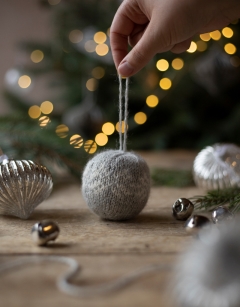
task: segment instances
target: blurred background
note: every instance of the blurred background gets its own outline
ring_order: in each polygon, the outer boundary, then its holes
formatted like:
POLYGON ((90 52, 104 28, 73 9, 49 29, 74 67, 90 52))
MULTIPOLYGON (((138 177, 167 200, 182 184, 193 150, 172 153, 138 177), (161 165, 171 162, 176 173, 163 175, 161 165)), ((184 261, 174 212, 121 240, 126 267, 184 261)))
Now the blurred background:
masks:
MULTIPOLYGON (((0 103, 0 131, 1 147, 10 157, 17 158, 32 159, 45 164, 55 162, 78 174, 89 155, 106 148, 118 148, 118 80, 111 54, 109 39, 109 29, 114 15, 121 1, 114 0, 9 0, 1 4, 0 19, 1 48, 0 85, 1 96, 0 103)), ((195 36, 189 50, 179 55, 170 53, 158 54, 149 65, 130 80, 128 138, 128 150, 157 150, 179 148, 199 150, 205 146, 218 142, 228 142, 239 143, 240 119, 240 24, 234 20, 228 27, 213 32, 195 36)))

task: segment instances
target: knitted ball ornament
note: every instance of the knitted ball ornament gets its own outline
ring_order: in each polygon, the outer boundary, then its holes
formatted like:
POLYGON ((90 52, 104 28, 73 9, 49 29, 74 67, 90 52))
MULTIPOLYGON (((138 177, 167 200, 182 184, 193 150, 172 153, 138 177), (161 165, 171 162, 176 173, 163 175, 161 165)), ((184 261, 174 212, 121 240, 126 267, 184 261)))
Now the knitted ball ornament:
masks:
POLYGON ((150 174, 149 169, 145 161, 139 156, 133 153, 120 150, 109 150, 96 155, 92 160, 90 160, 87 164, 83 173, 82 180, 82 191, 84 199, 91 210, 102 218, 112 220, 124 220, 132 218, 139 214, 146 204, 149 196, 150 188, 150 174))
POLYGON ((132 218, 139 214, 146 204, 149 196, 150 188, 150 174, 149 169, 145 161, 139 156, 133 153, 126 151, 127 137, 127 129, 128 87, 129 78, 126 78, 125 98, 124 129, 122 129, 122 79, 119 75, 119 140, 120 146, 119 150, 108 150, 97 155, 91 160, 87 164, 83 173, 82 180, 82 193, 85 200, 90 209, 102 218, 110 220, 124 220, 132 218))

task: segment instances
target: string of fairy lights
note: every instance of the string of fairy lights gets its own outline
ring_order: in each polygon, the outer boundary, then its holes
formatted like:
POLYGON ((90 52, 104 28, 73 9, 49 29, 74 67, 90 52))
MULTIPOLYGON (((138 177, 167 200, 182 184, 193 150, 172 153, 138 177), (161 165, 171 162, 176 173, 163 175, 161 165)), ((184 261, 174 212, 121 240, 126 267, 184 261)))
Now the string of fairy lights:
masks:
MULTIPOLYGON (((55 130, 57 136, 61 138, 69 138, 69 144, 77 149, 82 148, 91 155, 98 149, 96 148, 105 146, 108 142, 109 138, 115 131, 119 131, 120 127, 119 122, 115 123, 107 122, 102 125, 102 130, 97 134, 93 140, 85 140, 78 134, 70 135, 70 129, 64 124, 58 125, 55 130)), ((151 94, 146 97, 146 104, 144 110, 136 113, 133 118, 135 125, 144 125, 148 119, 148 114, 158 105, 161 99, 173 85, 174 79, 174 74, 172 78, 163 74, 160 80, 158 80, 158 84, 162 92, 162 96, 151 94)), ((234 37, 234 31, 230 26, 223 28, 220 32, 219 30, 199 35, 197 41, 192 41, 190 47, 186 52, 190 53, 203 52, 208 49, 208 41, 213 40, 217 41, 224 37, 228 39, 234 37)), ((84 43, 85 52, 94 53, 101 57, 106 56, 110 50, 108 44, 109 28, 106 33, 100 31, 95 33, 92 38, 84 43)), ((40 127, 46 127, 51 121, 50 116, 54 109, 54 104, 50 101, 44 101, 39 105, 34 105, 29 108, 28 115, 33 119, 37 120, 40 127)), ((156 63, 156 69, 161 72, 166 72, 170 70, 177 72, 183 69, 185 64, 183 58, 177 57, 170 62, 164 58, 160 58, 156 63)), ((86 89, 89 91, 96 91, 98 86, 99 80, 104 77, 105 71, 103 67, 97 65, 91 72, 92 77, 86 81, 86 89)), ((240 66, 240 58, 235 55, 237 48, 233 43, 227 42, 223 47, 225 52, 231 56, 230 61, 232 65, 236 67, 240 66)), ((75 29, 70 32, 68 37, 70 42, 74 44, 78 44, 84 40, 84 34, 80 29, 75 29)), ((44 60, 44 53, 40 50, 33 50, 30 55, 31 62, 38 64, 44 60)), ((32 81, 30 76, 26 75, 21 75, 18 80, 18 86, 24 90, 30 86, 32 81)), ((48 0, 51 5, 55 5, 59 4, 61 0, 48 0)), ((122 123, 122 133, 125 129, 124 120, 122 123)))

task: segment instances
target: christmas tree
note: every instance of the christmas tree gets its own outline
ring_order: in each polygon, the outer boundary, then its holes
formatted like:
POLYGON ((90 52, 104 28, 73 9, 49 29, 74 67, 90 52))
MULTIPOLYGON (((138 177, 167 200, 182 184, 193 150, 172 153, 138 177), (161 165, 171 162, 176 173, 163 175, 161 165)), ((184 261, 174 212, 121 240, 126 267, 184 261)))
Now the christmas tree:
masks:
MULTIPOLYGON (((116 0, 43 0, 38 3, 52 12, 51 24, 53 29, 53 36, 49 42, 41 43, 37 41, 22 42, 17 52, 24 52, 28 59, 24 66, 10 68, 6 75, 7 86, 4 93, 17 115, 2 117, 0 124, 0 133, 3 141, 1 147, 13 156, 33 159, 40 162, 44 159, 49 158, 66 166, 72 171, 78 172, 89 155, 102 148, 116 148, 117 133, 119 129, 118 116, 118 78, 112 59, 109 40, 109 28, 120 2, 116 0)), ((238 56, 240 44, 240 26, 236 20, 226 28, 209 33, 202 34, 194 38, 189 50, 178 56, 169 52, 157 55, 145 68, 130 80, 128 133, 129 137, 128 149, 200 148, 217 142, 229 142, 240 143, 238 135, 240 110, 239 93, 240 60, 238 56)))

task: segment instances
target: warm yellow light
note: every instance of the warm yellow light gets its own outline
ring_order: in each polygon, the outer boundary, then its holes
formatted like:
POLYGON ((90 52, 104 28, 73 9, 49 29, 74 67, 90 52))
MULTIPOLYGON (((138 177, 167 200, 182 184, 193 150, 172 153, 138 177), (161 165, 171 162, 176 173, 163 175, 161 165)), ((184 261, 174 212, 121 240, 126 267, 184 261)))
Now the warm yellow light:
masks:
POLYGON ((192 41, 190 46, 188 50, 185 50, 190 53, 194 53, 197 49, 197 44, 196 43, 192 41))
POLYGON ((172 84, 172 81, 168 78, 162 78, 159 83, 159 85, 163 90, 167 90, 171 88, 172 84))
POLYGON ((95 33, 94 37, 94 41, 98 44, 103 44, 107 39, 107 35, 103 32, 98 32, 96 33, 95 33))
POLYGON ((229 43, 225 45, 224 48, 224 49, 226 53, 231 55, 236 53, 237 49, 236 46, 231 43, 229 43))
POLYGON ((138 124, 140 125, 145 123, 147 119, 147 117, 145 113, 143 112, 139 112, 135 114, 134 117, 134 121, 138 124))
POLYGON ((184 65, 184 61, 180 58, 175 58, 172 62, 171 64, 174 69, 176 70, 180 70, 182 69, 184 65))
POLYGON ((96 43, 92 40, 90 40, 86 42, 84 46, 86 51, 90 53, 94 52, 96 47, 96 43))
POLYGON ((51 5, 55 5, 59 4, 61 0, 48 0, 49 4, 51 5))
POLYGON ((153 108, 157 106, 159 102, 159 101, 158 97, 154 95, 151 95, 146 98, 146 103, 149 107, 153 108))
POLYGON ((106 136, 104 133, 98 133, 95 138, 95 143, 96 141, 97 145, 101 146, 105 146, 107 144, 108 140, 107 134, 106 136))
POLYGON ((109 47, 105 44, 100 44, 96 46, 96 53, 100 56, 105 56, 109 51, 109 47))
POLYGON ((112 135, 114 133, 115 129, 114 125, 110 122, 106 122, 108 123, 103 124, 102 129, 103 133, 107 135, 112 135))
POLYGON ((80 148, 83 144, 83 139, 80 135, 76 134, 70 137, 70 145, 71 145, 75 148, 80 148))
POLYGON ((95 91, 97 89, 98 85, 98 81, 94 78, 90 78, 86 83, 86 86, 89 91, 95 91))
POLYGON ((69 40, 73 43, 80 43, 78 42, 82 41, 83 37, 83 35, 82 31, 81 31, 77 29, 73 30, 69 33, 69 40))
POLYGON ((203 41, 200 40, 196 42, 197 46, 197 50, 201 52, 204 52, 207 48, 207 43, 203 41))
POLYGON ((41 111, 39 106, 35 105, 33 106, 31 106, 28 111, 28 115, 32 118, 34 119, 38 118, 41 114, 41 111))
POLYGON ((57 126, 55 131, 57 135, 61 138, 66 138, 68 135, 69 129, 66 125, 62 124, 57 126))
POLYGON ((219 30, 215 30, 217 31, 210 32, 210 35, 212 39, 218 41, 216 40, 220 40, 221 36, 221 32, 219 30))
POLYGON ((157 69, 161 71, 165 71, 169 68, 169 64, 167 60, 163 59, 160 59, 156 64, 157 69))
MULTIPOLYGON (((124 133, 125 131, 125 123, 126 122, 122 121, 121 126, 121 133, 124 133)), ((120 131, 120 125, 118 121, 116 125, 116 129, 119 133, 120 131)))
POLYGON ((211 38, 209 33, 203 33, 205 34, 200 34, 200 38, 204 41, 206 42, 210 40, 211 38))
POLYGON ((105 72, 104 68, 100 67, 96 67, 92 70, 92 74, 94 78, 99 79, 103 78, 105 74, 105 72))
POLYGON ((32 61, 32 62, 37 63, 41 62, 42 61, 44 57, 44 53, 40 50, 35 50, 31 53, 30 57, 32 61))
POLYGON ((49 101, 46 101, 42 102, 42 103, 40 107, 42 113, 46 114, 50 114, 53 110, 53 104, 49 101))
POLYGON ((92 140, 88 140, 84 143, 84 147, 85 151, 89 153, 90 154, 92 154, 96 152, 97 148, 97 144, 92 140))
POLYGON ((232 29, 228 27, 224 27, 226 28, 222 29, 222 32, 223 36, 227 38, 231 38, 232 37, 234 33, 232 29))
POLYGON ((31 78, 29 76, 25 75, 21 76, 18 80, 18 83, 21 88, 28 88, 30 86, 31 82, 31 78))
POLYGON ((47 116, 43 116, 39 118, 39 126, 42 127, 48 126, 47 125, 49 122, 50 124, 50 118, 47 116))
POLYGON ((231 66, 238 67, 240 66, 240 58, 237 56, 232 56, 230 59, 230 63, 233 65, 231 66))

